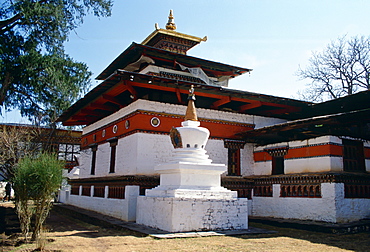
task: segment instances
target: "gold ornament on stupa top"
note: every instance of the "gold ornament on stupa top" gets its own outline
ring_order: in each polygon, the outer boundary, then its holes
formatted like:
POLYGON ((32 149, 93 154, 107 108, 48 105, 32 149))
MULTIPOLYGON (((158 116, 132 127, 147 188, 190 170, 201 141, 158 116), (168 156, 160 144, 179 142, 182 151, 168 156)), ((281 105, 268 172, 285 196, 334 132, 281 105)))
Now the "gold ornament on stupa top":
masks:
POLYGON ((194 101, 196 100, 194 92, 194 87, 192 84, 190 90, 189 88, 188 104, 184 120, 186 121, 190 120, 191 121, 198 121, 195 105, 194 101))
POLYGON ((176 30, 176 25, 174 21, 173 10, 170 10, 170 15, 169 13, 168 21, 166 25, 166 29, 169 30, 176 30))

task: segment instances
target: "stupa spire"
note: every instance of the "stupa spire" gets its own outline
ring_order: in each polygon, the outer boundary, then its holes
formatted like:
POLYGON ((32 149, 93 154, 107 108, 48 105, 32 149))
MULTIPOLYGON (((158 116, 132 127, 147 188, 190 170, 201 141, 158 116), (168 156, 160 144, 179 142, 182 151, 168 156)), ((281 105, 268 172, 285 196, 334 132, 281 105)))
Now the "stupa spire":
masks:
POLYGON ((184 120, 186 121, 190 120, 191 121, 198 121, 195 104, 194 101, 196 100, 194 92, 194 87, 192 84, 190 90, 189 88, 188 104, 184 120))
POLYGON ((166 29, 169 30, 176 30, 176 25, 174 21, 173 10, 170 10, 169 16, 168 17, 168 21, 166 25, 166 29))

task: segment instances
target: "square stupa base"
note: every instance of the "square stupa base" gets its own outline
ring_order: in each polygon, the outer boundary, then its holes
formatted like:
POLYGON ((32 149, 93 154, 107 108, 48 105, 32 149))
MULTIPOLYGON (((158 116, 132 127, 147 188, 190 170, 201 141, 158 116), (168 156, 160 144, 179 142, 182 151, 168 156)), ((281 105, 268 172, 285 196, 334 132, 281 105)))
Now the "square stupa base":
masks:
POLYGON ((170 232, 210 231, 213 230, 229 230, 248 229, 248 207, 246 198, 222 199, 177 198, 171 197, 155 197, 139 196, 137 203, 137 210, 136 223, 170 232))

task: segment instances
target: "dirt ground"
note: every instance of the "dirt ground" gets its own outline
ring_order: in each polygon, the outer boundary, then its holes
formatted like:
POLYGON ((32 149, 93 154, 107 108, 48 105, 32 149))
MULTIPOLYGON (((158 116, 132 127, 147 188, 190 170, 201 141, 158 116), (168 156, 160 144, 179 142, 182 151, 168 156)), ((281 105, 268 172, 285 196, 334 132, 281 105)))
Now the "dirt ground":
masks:
POLYGON ((370 233, 347 234, 343 235, 322 233, 264 225, 255 223, 249 224, 256 227, 278 231, 274 234, 227 236, 219 236, 195 238, 161 239, 157 239, 127 230, 121 230, 109 229, 89 224, 56 212, 52 211, 46 225, 46 231, 38 244, 24 244, 22 237, 19 237, 19 227, 14 214, 13 204, 9 203, 0 203, 0 233, 4 232, 4 226, 7 222, 7 228, 6 232, 2 234, 1 245, 1 251, 34 251, 40 244, 44 246, 46 251, 86 251, 90 252, 99 251, 199 251, 317 251, 370 251, 370 233))

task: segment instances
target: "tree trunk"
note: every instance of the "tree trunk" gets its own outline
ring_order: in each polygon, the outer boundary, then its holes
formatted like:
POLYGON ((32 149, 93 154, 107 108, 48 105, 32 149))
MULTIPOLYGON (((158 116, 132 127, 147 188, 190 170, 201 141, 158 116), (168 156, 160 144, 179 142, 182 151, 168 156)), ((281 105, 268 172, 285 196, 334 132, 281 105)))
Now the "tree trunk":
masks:
POLYGON ((2 86, 0 90, 0 105, 1 107, 4 103, 6 95, 12 81, 12 77, 10 73, 6 71, 4 81, 2 86))

